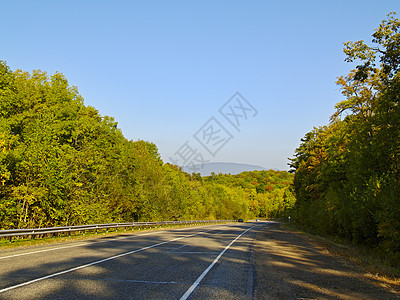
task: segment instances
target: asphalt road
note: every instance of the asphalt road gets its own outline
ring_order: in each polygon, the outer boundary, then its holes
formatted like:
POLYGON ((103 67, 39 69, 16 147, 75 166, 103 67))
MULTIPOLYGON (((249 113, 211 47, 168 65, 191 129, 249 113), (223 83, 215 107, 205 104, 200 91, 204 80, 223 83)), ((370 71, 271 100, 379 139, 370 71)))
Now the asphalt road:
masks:
POLYGON ((0 299, 212 299, 253 299, 254 283, 253 247, 256 234, 271 224, 266 222, 217 225, 126 234, 87 241, 83 241, 44 246, 26 249, 4 251, 0 252, 0 299))

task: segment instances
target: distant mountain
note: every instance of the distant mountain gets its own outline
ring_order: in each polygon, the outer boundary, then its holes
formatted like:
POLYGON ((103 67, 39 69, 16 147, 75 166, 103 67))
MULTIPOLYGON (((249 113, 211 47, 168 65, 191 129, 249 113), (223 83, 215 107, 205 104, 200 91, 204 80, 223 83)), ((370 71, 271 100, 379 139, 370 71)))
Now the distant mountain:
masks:
POLYGON ((182 167, 182 170, 190 174, 193 173, 199 173, 203 176, 209 176, 213 172, 217 174, 219 173, 228 174, 238 174, 245 171, 266 170, 266 168, 259 166, 255 165, 243 164, 234 163, 218 162, 212 163, 206 163, 202 166, 203 165, 186 166, 182 167))

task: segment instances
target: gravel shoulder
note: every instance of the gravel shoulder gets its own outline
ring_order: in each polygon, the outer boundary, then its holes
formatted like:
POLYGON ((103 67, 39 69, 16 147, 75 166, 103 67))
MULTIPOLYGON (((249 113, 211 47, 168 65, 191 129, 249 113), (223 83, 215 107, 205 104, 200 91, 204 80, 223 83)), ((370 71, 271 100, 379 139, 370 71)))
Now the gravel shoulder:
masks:
POLYGON ((303 236, 283 228, 280 223, 271 223, 258 233, 254 247, 254 261, 256 273, 256 285, 254 293, 254 299, 400 299, 400 286, 394 283, 390 284, 383 279, 366 273, 342 257, 335 256, 323 247, 303 236))

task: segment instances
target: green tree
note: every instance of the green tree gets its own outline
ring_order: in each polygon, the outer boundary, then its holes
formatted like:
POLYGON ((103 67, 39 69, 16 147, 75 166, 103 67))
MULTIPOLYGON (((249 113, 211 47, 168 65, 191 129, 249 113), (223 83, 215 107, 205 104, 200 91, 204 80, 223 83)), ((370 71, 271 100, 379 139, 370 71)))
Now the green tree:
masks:
POLYGON ((399 192, 400 182, 399 170, 400 148, 399 68, 400 56, 400 22, 392 12, 380 25, 372 35, 373 46, 369 46, 363 41, 345 43, 346 62, 357 63, 356 69, 350 71, 348 75, 339 77, 337 82, 341 87, 345 100, 338 103, 330 124, 307 133, 291 162, 292 169, 295 173, 294 186, 297 199, 295 207, 297 221, 320 232, 337 235, 378 248, 400 258, 400 240, 394 232, 400 232, 398 217, 400 210, 399 192))

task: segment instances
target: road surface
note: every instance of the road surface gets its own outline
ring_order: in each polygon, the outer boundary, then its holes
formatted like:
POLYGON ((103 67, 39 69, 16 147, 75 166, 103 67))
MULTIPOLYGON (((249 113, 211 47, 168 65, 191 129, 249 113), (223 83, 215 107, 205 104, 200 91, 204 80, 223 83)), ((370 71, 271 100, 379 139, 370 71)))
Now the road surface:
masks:
POLYGON ((127 234, 88 241, 31 248, 23 250, 3 251, 0 255, 0 299, 9 299, 140 299, 252 299, 254 284, 254 268, 252 262, 252 252, 255 235, 269 223, 234 223, 236 224, 217 225, 127 234))
POLYGON ((400 299, 398 284, 389 284, 383 280, 364 273, 344 260, 331 254, 325 249, 311 242, 305 237, 284 229, 277 222, 253 222, 224 224, 165 230, 126 233, 116 236, 20 249, 14 249, 0 252, 0 299, 204 299, 400 299))

